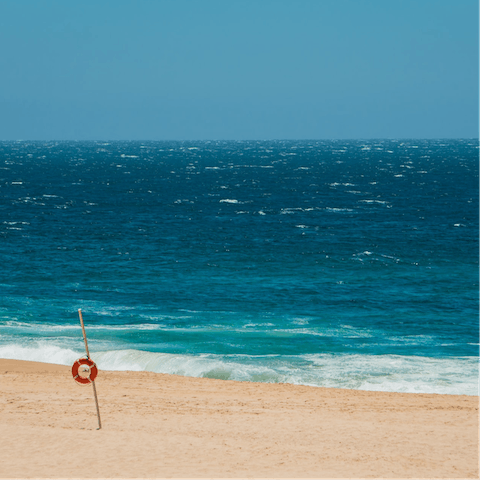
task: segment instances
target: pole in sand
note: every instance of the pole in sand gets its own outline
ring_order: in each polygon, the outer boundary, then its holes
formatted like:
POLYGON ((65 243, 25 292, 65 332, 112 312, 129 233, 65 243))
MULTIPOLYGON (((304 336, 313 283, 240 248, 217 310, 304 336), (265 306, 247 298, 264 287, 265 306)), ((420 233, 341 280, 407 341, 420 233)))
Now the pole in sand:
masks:
POLYGON ((101 422, 98 401, 95 383, 95 379, 98 373, 98 370, 96 365, 90 358, 86 334, 82 314, 81 309, 78 310, 86 351, 86 356, 76 360, 72 367, 72 374, 74 379, 78 384, 83 385, 92 384, 96 406, 99 429, 101 429, 101 422))

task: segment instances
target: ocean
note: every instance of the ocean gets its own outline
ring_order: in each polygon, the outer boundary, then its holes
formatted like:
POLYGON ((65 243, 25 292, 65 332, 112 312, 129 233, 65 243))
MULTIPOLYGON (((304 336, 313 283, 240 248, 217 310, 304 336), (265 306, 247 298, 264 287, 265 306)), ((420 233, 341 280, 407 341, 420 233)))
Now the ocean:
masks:
POLYGON ((101 370, 141 370, 198 377, 383 391, 478 395, 479 314, 478 265, 479 150, 476 140, 108 142, 0 142, 0 357, 70 365, 85 352, 77 310, 82 309, 92 358, 101 370))

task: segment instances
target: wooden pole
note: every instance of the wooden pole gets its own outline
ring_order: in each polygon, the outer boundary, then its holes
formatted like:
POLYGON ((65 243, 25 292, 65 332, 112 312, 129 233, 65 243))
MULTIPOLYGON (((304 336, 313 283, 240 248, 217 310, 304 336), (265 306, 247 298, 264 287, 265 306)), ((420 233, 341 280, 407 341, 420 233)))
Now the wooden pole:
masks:
POLYGON ((83 319, 81 309, 78 309, 79 316, 82 329, 85 346, 86 350, 87 358, 89 358, 89 352, 86 334, 83 319))
MULTIPOLYGON (((82 329, 85 346, 86 350, 87 358, 90 358, 86 334, 82 315, 81 309, 78 309, 79 316, 82 329)), ((98 421, 98 425, 99 425, 98 429, 102 429, 97 395, 95 383, 93 379, 92 383, 95 401, 97 414, 98 421)))
POLYGON ((96 381, 92 381, 93 390, 95 399, 97 413, 98 423, 99 427, 97 428, 100 429, 102 428, 100 415, 98 402, 96 389, 95 382, 96 381))

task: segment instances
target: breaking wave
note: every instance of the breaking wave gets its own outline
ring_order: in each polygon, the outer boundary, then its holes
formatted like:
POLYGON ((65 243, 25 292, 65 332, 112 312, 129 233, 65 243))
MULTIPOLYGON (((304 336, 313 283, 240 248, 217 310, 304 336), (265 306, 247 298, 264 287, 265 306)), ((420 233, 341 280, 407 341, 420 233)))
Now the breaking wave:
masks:
MULTIPOLYGON (((390 355, 328 354, 315 354, 292 356, 266 355, 261 356, 201 354, 193 355, 162 353, 127 349, 121 350, 90 352, 100 370, 115 371, 144 371, 193 377, 199 377, 241 381, 276 383, 286 383, 321 387, 394 392, 478 395, 478 360, 474 357, 460 357, 436 358, 390 355)), ((70 365, 78 358, 84 355, 84 351, 58 347, 43 341, 34 346, 21 346, 14 344, 0 346, 0 358, 33 361, 66 365, 70 365)))

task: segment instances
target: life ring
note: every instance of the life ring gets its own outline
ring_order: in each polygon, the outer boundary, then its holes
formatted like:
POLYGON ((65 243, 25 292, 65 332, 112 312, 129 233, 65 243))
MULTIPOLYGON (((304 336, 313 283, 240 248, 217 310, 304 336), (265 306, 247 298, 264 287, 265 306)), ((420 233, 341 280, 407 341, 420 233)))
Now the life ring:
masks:
POLYGON ((98 370, 96 365, 92 360, 87 357, 82 357, 74 362, 72 369, 72 375, 74 379, 78 384, 82 385, 86 385, 94 381, 98 373, 98 370))

